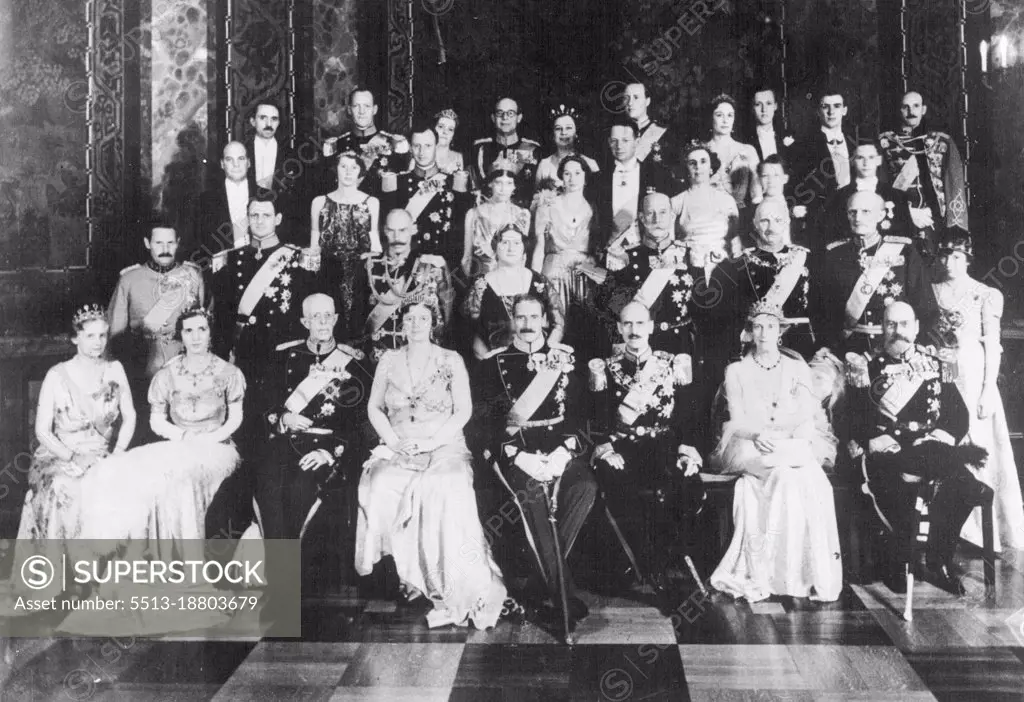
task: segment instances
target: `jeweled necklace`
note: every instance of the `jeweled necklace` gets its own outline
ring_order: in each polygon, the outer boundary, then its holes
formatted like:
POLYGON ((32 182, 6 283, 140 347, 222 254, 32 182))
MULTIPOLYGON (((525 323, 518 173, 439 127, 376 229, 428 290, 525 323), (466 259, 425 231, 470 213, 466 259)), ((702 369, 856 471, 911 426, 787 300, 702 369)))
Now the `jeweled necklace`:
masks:
POLYGON ((771 371, 778 367, 781 362, 782 357, 780 353, 772 364, 767 366, 761 363, 757 358, 756 354, 752 354, 752 358, 755 364, 762 369, 766 371, 771 371))

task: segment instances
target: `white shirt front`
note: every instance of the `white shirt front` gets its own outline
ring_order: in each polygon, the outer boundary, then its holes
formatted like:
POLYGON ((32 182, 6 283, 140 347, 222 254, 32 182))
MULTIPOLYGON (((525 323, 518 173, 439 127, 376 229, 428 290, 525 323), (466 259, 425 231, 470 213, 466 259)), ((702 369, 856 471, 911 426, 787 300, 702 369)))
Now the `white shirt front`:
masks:
POLYGON ((761 151, 762 160, 768 156, 773 155, 778 153, 776 143, 775 133, 773 129, 765 130, 757 129, 756 133, 761 151))
POLYGON ((270 189, 273 185, 273 180, 278 147, 276 138, 264 139, 256 137, 254 141, 255 178, 258 185, 262 188, 270 189))
POLYGON ((855 182, 856 191, 861 192, 877 192, 878 177, 873 178, 857 179, 855 182))
POLYGON ((640 185, 640 172, 639 163, 635 158, 625 163, 616 163, 612 177, 612 210, 617 232, 621 232, 636 220, 640 185))
POLYGON ((849 158, 850 158, 845 137, 841 129, 829 129, 822 126, 821 130, 827 141, 827 146, 832 158, 835 169, 835 175, 838 188, 846 187, 851 181, 849 158))
POLYGON ((235 183, 229 179, 225 179, 225 188, 233 231, 233 247, 243 246, 248 243, 248 227, 247 208, 250 197, 248 180, 235 183))

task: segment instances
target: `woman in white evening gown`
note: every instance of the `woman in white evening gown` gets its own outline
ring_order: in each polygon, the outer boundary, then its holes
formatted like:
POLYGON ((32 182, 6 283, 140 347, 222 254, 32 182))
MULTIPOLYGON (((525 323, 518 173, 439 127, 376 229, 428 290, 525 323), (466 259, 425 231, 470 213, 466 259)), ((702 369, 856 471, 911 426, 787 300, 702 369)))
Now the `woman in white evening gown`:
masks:
POLYGON ((729 548, 710 579, 716 589, 753 602, 780 595, 834 602, 842 590, 842 569, 832 487, 822 467, 835 461, 836 441, 824 418, 821 398, 815 397, 812 372, 801 356, 780 347, 782 310, 759 302, 748 317, 748 327, 753 339, 753 348, 740 360, 727 366, 724 384, 728 413, 721 440, 709 460, 714 471, 741 475, 736 482, 733 509, 735 529, 729 548))

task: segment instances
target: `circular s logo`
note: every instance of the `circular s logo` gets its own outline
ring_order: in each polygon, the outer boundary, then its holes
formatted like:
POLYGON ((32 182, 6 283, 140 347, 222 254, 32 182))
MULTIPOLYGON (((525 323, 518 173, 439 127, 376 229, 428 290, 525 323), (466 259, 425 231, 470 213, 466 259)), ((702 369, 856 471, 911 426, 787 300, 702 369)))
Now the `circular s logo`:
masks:
POLYGON ((22 580, 27 587, 34 590, 41 590, 48 587, 53 581, 55 576, 55 568, 49 559, 41 555, 33 555, 26 559, 23 563, 20 571, 22 580))

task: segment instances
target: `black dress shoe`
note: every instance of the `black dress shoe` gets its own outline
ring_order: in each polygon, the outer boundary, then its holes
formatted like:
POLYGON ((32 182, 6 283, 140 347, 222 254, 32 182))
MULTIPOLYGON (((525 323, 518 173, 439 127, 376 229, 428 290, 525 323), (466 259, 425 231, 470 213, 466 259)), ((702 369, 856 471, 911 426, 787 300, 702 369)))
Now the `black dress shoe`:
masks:
POLYGON ((924 567, 923 574, 923 578, 928 582, 945 591, 958 596, 962 596, 965 592, 959 575, 956 574, 954 568, 948 564, 941 564, 930 562, 924 567))
MULTIPOLYGON (((564 622, 560 607, 556 605, 545 605, 537 611, 538 624, 551 631, 561 631, 564 626, 564 622)), ((580 622, 589 616, 589 608, 582 599, 572 596, 567 601, 569 632, 574 632, 580 622)))

